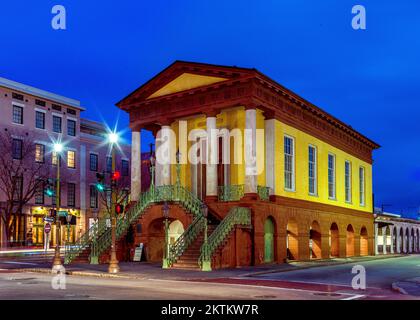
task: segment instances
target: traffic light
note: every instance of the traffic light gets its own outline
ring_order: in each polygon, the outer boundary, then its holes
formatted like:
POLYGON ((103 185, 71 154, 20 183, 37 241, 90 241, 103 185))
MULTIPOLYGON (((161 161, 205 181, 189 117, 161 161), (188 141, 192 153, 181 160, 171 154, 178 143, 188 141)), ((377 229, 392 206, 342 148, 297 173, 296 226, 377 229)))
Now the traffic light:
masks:
POLYGON ((50 178, 46 180, 45 187, 45 194, 49 197, 53 197, 55 195, 55 191, 54 180, 50 178))
POLYGON ((115 213, 118 214, 122 214, 124 210, 124 206, 121 204, 116 204, 115 207, 115 213))
POLYGON ((101 192, 104 191, 105 187, 104 185, 105 175, 100 173, 96 173, 97 182, 96 185, 97 190, 101 192))
POLYGON ((116 186, 117 181, 120 179, 121 175, 119 171, 115 171, 112 173, 111 180, 112 186, 116 186))

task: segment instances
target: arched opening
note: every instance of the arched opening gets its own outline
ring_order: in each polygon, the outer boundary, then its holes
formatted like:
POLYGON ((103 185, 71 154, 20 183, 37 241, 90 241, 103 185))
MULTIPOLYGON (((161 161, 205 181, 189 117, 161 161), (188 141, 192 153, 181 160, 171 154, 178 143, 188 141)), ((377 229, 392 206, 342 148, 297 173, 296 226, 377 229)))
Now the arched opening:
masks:
POLYGON ((175 243, 178 238, 183 234, 184 230, 183 224, 178 220, 174 220, 176 221, 171 222, 168 229, 169 244, 171 244, 175 243))
POLYGON ((403 253, 404 251, 404 231, 402 227, 400 228, 399 241, 399 253, 403 253))
POLYGON ((310 249, 310 258, 313 259, 320 259, 321 257, 321 229, 319 224, 317 221, 313 221, 310 228, 310 235, 309 239, 310 239, 309 243, 310 249))
POLYGON ((354 247, 355 243, 354 238, 354 230, 351 224, 349 224, 346 231, 346 255, 347 257, 351 257, 354 256, 354 247))
POLYGON ((391 251, 391 237, 390 226, 387 226, 385 232, 385 241, 384 246, 385 244, 384 250, 384 254, 392 252, 391 251))
POLYGON ((268 217, 265 221, 264 226, 264 262, 266 263, 270 263, 274 261, 275 250, 274 249, 274 240, 275 228, 275 224, 272 217, 268 217))
POLYGON ((393 230, 392 239, 393 252, 396 253, 397 253, 397 228, 394 226, 393 230))
POLYGON ((291 260, 296 260, 299 258, 298 251, 298 226, 296 221, 294 220, 290 220, 287 225, 287 258, 291 260))
POLYGON ((163 251, 165 244, 165 237, 164 222, 163 218, 153 220, 149 225, 148 230, 148 242, 145 248, 146 256, 147 256, 147 260, 151 262, 155 262, 162 261, 163 255, 163 251))
POLYGON ((339 231, 338 226, 336 223, 332 223, 331 227, 330 228, 329 234, 330 254, 331 257, 338 257, 339 255, 339 231))
POLYGON ((366 256, 369 254, 368 245, 368 233, 366 227, 362 227, 361 229, 360 236, 360 255, 362 256, 366 256))
POLYGON ((379 226, 376 242, 377 248, 377 252, 381 254, 383 253, 384 246, 383 229, 380 227, 379 226))
POLYGON ((415 240, 414 229, 411 229, 411 240, 410 250, 411 254, 413 252, 415 252, 415 240))

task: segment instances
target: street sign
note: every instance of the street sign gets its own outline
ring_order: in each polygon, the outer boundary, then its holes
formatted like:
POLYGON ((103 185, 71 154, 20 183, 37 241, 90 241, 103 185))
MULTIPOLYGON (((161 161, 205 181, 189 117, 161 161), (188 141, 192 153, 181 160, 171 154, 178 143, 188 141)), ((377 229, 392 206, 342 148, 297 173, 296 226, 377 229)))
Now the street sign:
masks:
POLYGON ((58 216, 61 217, 66 217, 68 214, 68 212, 66 211, 58 211, 58 216))
POLYGON ((52 222, 54 222, 54 218, 52 217, 44 217, 44 219, 42 219, 46 222, 54 223, 52 222))
POLYGON ((50 223, 46 223, 44 229, 45 233, 48 233, 46 234, 50 233, 51 229, 51 224, 50 223))

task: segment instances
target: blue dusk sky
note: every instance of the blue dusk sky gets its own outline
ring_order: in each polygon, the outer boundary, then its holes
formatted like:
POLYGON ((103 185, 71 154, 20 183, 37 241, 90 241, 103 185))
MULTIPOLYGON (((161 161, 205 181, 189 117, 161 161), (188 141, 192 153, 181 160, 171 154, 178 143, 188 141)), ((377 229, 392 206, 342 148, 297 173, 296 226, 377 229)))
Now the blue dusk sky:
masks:
MULTIPOLYGON (((376 205, 387 204, 386 210, 413 216, 420 206, 420 126, 418 122, 420 118, 420 1, 335 0, 315 1, 289 0, 251 1, 205 0, 153 1, 127 0, 123 1, 41 0, 34 1, 11 0, 2 2, 0 13, 0 76, 80 100, 85 108, 84 117, 114 124, 118 115, 120 129, 126 128, 129 116, 115 107, 115 103, 175 60, 185 60, 256 68, 278 82, 347 123, 380 144, 382 148, 374 153, 374 188, 376 205), (67 30, 56 31, 51 26, 51 8, 58 3, 67 9, 67 30), (352 7, 357 4, 365 5, 367 13, 367 29, 355 31, 351 26, 352 7)), ((151 135, 144 134, 143 148, 147 150, 151 135)))

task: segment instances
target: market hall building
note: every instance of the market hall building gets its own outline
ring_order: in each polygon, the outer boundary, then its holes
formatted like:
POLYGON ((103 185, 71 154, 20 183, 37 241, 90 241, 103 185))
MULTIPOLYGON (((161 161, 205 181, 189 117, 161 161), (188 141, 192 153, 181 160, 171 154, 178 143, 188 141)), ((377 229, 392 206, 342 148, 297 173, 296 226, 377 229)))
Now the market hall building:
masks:
MULTIPOLYGON (((136 203, 128 214, 130 232, 134 233, 133 248, 143 242, 146 260, 161 261, 164 257, 168 267, 200 268, 204 270, 297 260, 374 255, 374 222, 372 206, 372 153, 378 145, 349 126, 254 69, 176 61, 139 88, 116 104, 129 114, 132 139, 131 199, 136 203), (152 183, 149 191, 141 193, 141 130, 151 130, 156 138, 156 163, 151 169, 152 183), (169 224, 169 245, 165 247, 165 217, 169 224), (169 205, 169 211, 161 210, 169 205), (163 143, 165 152, 160 152, 163 143), (191 162, 191 157, 198 161, 191 162)), ((121 237, 118 244, 119 258, 126 249, 121 237)))

